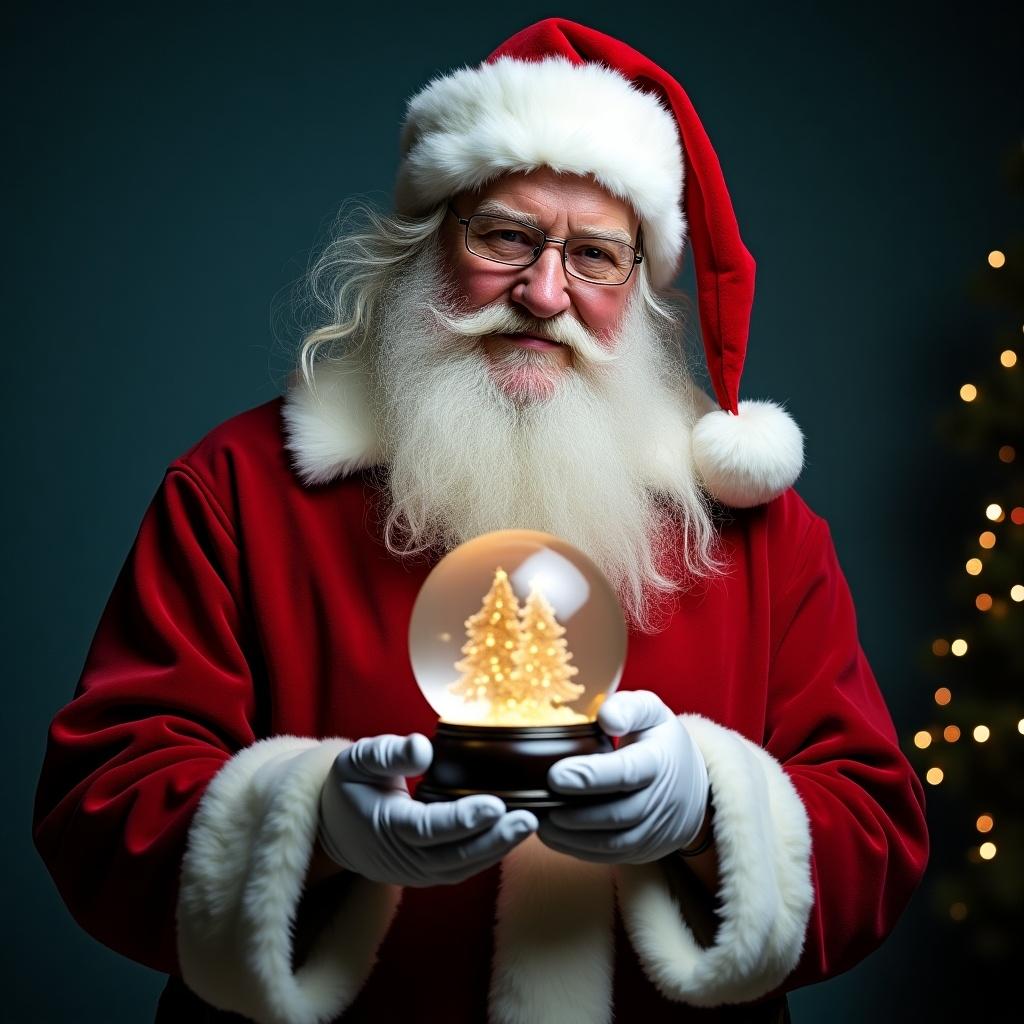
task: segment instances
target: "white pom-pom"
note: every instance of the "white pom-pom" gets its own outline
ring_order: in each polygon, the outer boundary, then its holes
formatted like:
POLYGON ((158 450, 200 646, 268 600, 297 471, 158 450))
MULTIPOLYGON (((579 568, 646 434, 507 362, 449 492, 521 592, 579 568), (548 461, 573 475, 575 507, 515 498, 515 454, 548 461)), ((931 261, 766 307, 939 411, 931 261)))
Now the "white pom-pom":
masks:
POLYGON ((795 482, 802 469, 804 457, 803 435, 796 423, 782 407, 771 401, 750 400, 738 402, 738 416, 719 409, 703 415, 695 424, 692 435, 692 449, 694 461, 708 491, 724 505, 743 508, 763 504, 780 495, 795 482))

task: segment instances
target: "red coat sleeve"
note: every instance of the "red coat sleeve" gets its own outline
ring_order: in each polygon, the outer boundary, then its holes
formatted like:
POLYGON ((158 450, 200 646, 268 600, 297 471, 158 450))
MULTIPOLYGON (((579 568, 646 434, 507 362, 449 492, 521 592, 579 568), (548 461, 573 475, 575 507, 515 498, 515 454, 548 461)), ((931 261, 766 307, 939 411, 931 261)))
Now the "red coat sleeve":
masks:
POLYGON ((776 550, 788 570, 771 599, 771 647, 764 735, 755 739, 696 713, 679 715, 705 757, 715 802, 714 835, 719 857, 718 930, 710 947, 699 945, 656 865, 619 865, 618 880, 624 923, 647 975, 667 998, 703 1007, 760 1000, 831 977, 858 963, 888 936, 923 875, 929 852, 923 786, 900 749, 893 722, 860 645, 851 594, 841 570, 826 522, 793 498, 786 507, 796 515, 783 521, 776 550), (801 540, 793 544, 787 539, 799 530, 801 540))
POLYGON ((923 876, 930 855, 923 786, 901 748, 889 710, 859 642, 854 604, 826 521, 815 516, 791 581, 776 600, 765 749, 780 762, 808 814, 811 836, 811 874, 814 896, 801 959, 779 991, 818 982, 849 969, 878 947, 894 927, 923 876))
POLYGON ((295 967, 295 932, 316 833, 320 792, 337 754, 352 740, 284 735, 256 737, 256 695, 263 679, 258 640, 245 606, 244 570, 232 524, 207 482, 186 462, 178 459, 169 469, 147 511, 101 618, 73 700, 54 716, 35 800, 33 830, 35 844, 73 916, 85 930, 107 947, 156 970, 177 975, 209 1004, 259 1022, 333 1019, 349 1005, 367 978, 396 911, 401 888, 350 875, 329 896, 330 918, 315 935, 305 966, 295 967))
POLYGON ((246 650, 246 620, 239 602, 239 559, 231 523, 199 476, 179 459, 170 467, 149 506, 99 622, 73 699, 54 715, 34 804, 33 833, 35 844, 72 915, 85 930, 107 946, 155 970, 179 974, 175 942, 175 913, 179 870, 190 822, 207 783, 236 751, 252 742, 253 682, 246 650))

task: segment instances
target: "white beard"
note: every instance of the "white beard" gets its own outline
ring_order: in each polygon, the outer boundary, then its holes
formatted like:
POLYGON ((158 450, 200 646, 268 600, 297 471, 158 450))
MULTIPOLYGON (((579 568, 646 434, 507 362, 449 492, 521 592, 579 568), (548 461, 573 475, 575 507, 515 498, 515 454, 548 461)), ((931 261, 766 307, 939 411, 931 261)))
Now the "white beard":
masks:
POLYGON ((566 315, 539 321, 504 303, 467 314, 460 310, 435 247, 416 259, 382 299, 370 345, 372 400, 387 471, 384 535, 389 549, 398 556, 433 550, 441 554, 482 533, 519 527, 552 533, 575 545, 596 563, 611 583, 632 628, 654 633, 654 611, 693 578, 679 552, 681 524, 713 533, 707 499, 691 474, 655 491, 651 443, 666 421, 694 422, 689 378, 680 358, 658 334, 634 290, 612 348, 598 343, 581 324, 566 315), (574 348, 570 367, 554 362, 559 353, 507 346, 496 349, 478 335, 494 333, 497 326, 566 340, 574 348))

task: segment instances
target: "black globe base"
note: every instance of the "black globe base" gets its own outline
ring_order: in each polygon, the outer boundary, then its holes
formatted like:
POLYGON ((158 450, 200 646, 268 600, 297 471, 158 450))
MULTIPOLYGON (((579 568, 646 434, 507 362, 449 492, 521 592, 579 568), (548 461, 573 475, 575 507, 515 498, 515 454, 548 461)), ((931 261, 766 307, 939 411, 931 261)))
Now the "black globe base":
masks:
POLYGON ((416 789, 415 798, 425 802, 450 801, 469 795, 492 794, 502 799, 509 810, 523 808, 539 811, 562 806, 592 803, 608 797, 574 797, 552 792, 547 788, 547 772, 551 765, 565 757, 609 752, 614 749, 611 739, 593 722, 568 725, 529 726, 494 726, 460 725, 441 721, 432 740, 434 755, 430 767, 416 789))

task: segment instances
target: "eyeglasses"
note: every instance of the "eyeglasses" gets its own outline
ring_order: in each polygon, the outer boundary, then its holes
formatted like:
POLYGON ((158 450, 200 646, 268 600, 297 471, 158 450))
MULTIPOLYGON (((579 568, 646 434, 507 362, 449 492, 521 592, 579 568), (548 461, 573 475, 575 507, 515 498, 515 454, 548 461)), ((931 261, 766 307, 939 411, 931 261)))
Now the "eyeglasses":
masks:
POLYGON ((563 267, 568 275, 592 284, 620 286, 628 281, 636 265, 641 264, 644 258, 641 248, 642 236, 638 229, 637 247, 616 240, 595 236, 587 236, 564 239, 550 237, 537 227, 515 220, 484 214, 477 214, 463 219, 449 203, 449 210, 465 228, 465 244, 469 252, 487 260, 512 266, 525 267, 536 262, 547 244, 556 243, 561 246, 563 267))

